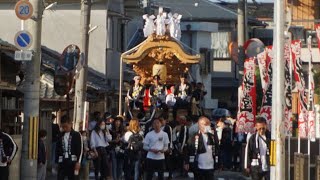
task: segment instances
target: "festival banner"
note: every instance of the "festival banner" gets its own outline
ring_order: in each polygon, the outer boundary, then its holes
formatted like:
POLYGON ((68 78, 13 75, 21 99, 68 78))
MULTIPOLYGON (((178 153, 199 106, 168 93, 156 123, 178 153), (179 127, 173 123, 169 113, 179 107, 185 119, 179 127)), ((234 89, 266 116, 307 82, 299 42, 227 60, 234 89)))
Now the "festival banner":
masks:
POLYGON ((315 115, 316 119, 315 120, 316 124, 315 122, 316 126, 316 138, 320 138, 320 112, 319 114, 320 110, 320 106, 319 104, 315 104, 315 115))
POLYGON ((299 135, 301 138, 307 138, 308 132, 308 128, 307 124, 308 116, 307 104, 304 102, 302 101, 306 101, 306 93, 303 92, 303 94, 299 93, 299 100, 300 104, 299 105, 300 111, 298 119, 298 123, 299 135))
POLYGON ((313 111, 309 111, 308 113, 309 117, 309 129, 308 127, 309 131, 310 139, 313 143, 314 142, 316 141, 316 119, 315 119, 316 117, 314 109, 313 111))
POLYGON ((264 51, 258 54, 257 56, 257 60, 259 68, 261 80, 262 90, 265 90, 266 88, 266 86, 268 82, 267 77, 268 79, 268 72, 266 58, 267 54, 266 56, 266 50, 264 50, 264 51))
POLYGON ((299 40, 295 40, 291 42, 291 49, 293 62, 294 68, 294 78, 296 82, 296 85, 298 89, 299 93, 299 115, 298 120, 299 136, 304 138, 307 137, 307 130, 308 126, 307 125, 308 118, 307 101, 308 103, 307 96, 307 92, 305 91, 306 83, 305 83, 303 70, 300 55, 301 57, 301 41, 299 40))
POLYGON ((251 58, 245 60, 244 67, 244 73, 241 93, 239 95, 239 110, 237 116, 238 121, 236 129, 237 132, 247 132, 254 133, 255 130, 254 125, 256 113, 256 87, 255 66, 255 57, 251 57, 251 58))
POLYGON ((320 50, 320 24, 316 24, 315 27, 317 37, 318 41, 318 47, 320 50))
POLYGON ((284 119, 284 126, 286 135, 291 135, 292 133, 292 123, 291 119, 292 115, 292 79, 291 77, 292 75, 290 66, 291 62, 290 54, 291 52, 289 43, 285 43, 284 48, 284 53, 285 67, 284 65, 285 71, 285 105, 284 110, 285 114, 284 119))
POLYGON ((314 98, 314 89, 315 91, 314 82, 314 74, 312 70, 313 69, 312 60, 311 38, 308 38, 308 43, 307 41, 309 52, 310 52, 309 67, 308 77, 309 77, 309 83, 308 87, 309 91, 308 99, 309 97, 308 120, 308 134, 311 141, 315 142, 316 137, 315 128, 315 117, 314 98))
POLYGON ((264 85, 262 85, 263 89, 263 94, 262 103, 260 111, 260 116, 264 117, 267 121, 268 129, 271 130, 271 124, 272 104, 272 63, 273 55, 272 46, 268 46, 265 50, 266 53, 265 66, 263 67, 262 63, 261 64, 258 57, 258 59, 259 65, 261 78, 264 85), (264 68, 266 71, 262 71, 264 73, 261 73, 261 68, 262 69, 264 68))

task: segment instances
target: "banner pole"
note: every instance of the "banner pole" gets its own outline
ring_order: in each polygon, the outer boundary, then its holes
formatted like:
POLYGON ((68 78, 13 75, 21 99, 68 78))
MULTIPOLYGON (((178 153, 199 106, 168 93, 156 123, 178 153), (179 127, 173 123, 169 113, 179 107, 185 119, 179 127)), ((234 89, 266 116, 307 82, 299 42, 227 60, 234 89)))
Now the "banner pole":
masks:
POLYGON ((289 57, 290 57, 289 61, 289 65, 290 83, 290 87, 291 93, 290 91, 291 97, 291 113, 289 113, 289 123, 290 123, 287 135, 288 135, 288 180, 292 179, 291 178, 291 162, 290 164, 291 158, 291 144, 292 126, 292 106, 293 108, 292 99, 292 87, 293 89, 292 80, 292 73, 293 67, 292 69, 293 63, 291 47, 292 34, 289 32, 287 32, 288 39, 289 53, 289 57))
POLYGON ((308 170, 308 180, 310 180, 310 160, 311 156, 310 151, 310 145, 311 137, 310 116, 312 111, 311 110, 311 100, 313 99, 311 89, 311 85, 312 67, 311 60, 312 62, 312 57, 311 40, 311 36, 309 36, 307 40, 307 44, 309 51, 310 57, 308 65, 308 95, 309 93, 308 100, 308 121, 307 125, 308 129, 307 128, 308 136, 308 170))

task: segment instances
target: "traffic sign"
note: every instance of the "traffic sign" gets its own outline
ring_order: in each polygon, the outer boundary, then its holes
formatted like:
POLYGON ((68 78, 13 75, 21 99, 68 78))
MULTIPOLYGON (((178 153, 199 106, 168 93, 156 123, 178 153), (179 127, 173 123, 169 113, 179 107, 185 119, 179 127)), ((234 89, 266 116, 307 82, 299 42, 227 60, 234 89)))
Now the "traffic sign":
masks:
POLYGON ((27 50, 32 44, 33 38, 32 40, 32 35, 27 31, 20 31, 18 32, 17 32, 14 39, 15 43, 15 44, 19 49, 23 50, 27 50))
POLYGON ((31 3, 29 1, 25 0, 21 0, 17 2, 15 6, 15 12, 17 17, 22 20, 26 20, 28 19, 32 16, 33 12, 33 7, 31 3))
POLYGON ((26 51, 15 51, 15 54, 14 59, 17 61, 31 61, 32 59, 32 51, 28 51, 28 50, 26 51))

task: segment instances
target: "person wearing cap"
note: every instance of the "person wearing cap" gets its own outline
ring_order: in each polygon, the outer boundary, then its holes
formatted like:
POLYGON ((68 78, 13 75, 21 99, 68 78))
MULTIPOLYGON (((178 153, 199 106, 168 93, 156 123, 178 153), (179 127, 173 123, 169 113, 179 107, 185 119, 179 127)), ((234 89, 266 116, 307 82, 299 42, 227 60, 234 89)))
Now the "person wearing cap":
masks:
POLYGON ((139 108, 140 112, 144 113, 143 104, 143 100, 145 92, 145 90, 144 86, 140 84, 141 77, 140 76, 136 76, 132 79, 134 79, 134 83, 133 86, 131 86, 127 94, 127 98, 129 99, 129 106, 130 110, 134 109, 135 108, 139 108))
POLYGON ((159 81, 160 81, 160 77, 159 75, 155 75, 154 77, 153 75, 153 83, 150 87, 149 92, 149 96, 151 101, 152 109, 151 111, 152 113, 154 108, 155 110, 155 107, 160 107, 158 108, 166 109, 165 98, 166 94, 166 90, 165 86, 162 85, 159 81))
POLYGON ((187 74, 184 73, 180 75, 180 84, 175 87, 176 102, 173 108, 173 116, 175 120, 176 118, 176 113, 177 109, 182 108, 187 108, 190 115, 191 110, 190 103, 192 93, 192 89, 190 84, 187 81, 187 74))
POLYGON ((114 120, 114 118, 113 118, 111 113, 107 112, 105 112, 104 115, 104 120, 106 124, 107 129, 111 130, 110 129, 112 128, 112 124, 114 120))

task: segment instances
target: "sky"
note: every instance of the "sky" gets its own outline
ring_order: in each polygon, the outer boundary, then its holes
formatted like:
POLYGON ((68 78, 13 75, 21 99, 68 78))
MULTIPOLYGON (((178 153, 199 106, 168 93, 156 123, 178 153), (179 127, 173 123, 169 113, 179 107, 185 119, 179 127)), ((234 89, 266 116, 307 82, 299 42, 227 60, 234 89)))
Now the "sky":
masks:
MULTIPOLYGON (((260 2, 266 2, 271 3, 269 2, 274 2, 274 0, 257 0, 255 1, 259 3, 260 2)), ((220 1, 229 2, 238 2, 238 0, 222 0, 220 1)), ((210 0, 210 1, 214 2, 218 2, 221 0, 210 0)), ((246 0, 249 2, 247 3, 252 3, 252 0, 246 0)))

